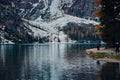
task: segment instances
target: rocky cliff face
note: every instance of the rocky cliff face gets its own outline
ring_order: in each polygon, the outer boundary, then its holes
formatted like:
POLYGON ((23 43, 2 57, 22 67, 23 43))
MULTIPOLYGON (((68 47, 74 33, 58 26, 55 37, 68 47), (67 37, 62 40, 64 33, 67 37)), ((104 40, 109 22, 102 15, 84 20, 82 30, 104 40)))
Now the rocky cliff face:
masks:
MULTIPOLYGON (((88 26, 92 24, 96 24, 96 22, 89 20, 83 18, 91 18, 93 14, 93 12, 95 8, 94 2, 91 0, 1 0, 0 3, 1 4, 0 7, 2 11, 0 13, 1 13, 0 16, 1 24, 0 22, 1 30, 1 36, 2 34, 1 40, 4 39, 7 39, 14 42, 32 42, 36 40, 42 42, 54 41, 58 41, 59 38, 61 41, 65 41, 65 38, 69 37, 62 31, 64 31, 63 28, 69 26, 67 27, 71 26, 67 24, 72 23, 73 26, 74 24, 74 23, 81 27, 88 26), (1 23, 3 22, 7 22, 5 24, 1 23), (3 8, 5 10, 2 10, 3 8), (7 15, 4 15, 5 14, 7 15), (10 17, 7 17, 8 16, 10 17), (4 35, 4 38, 3 37, 4 35)), ((86 30, 87 32, 87 29, 86 30)))
POLYGON ((26 27, 23 23, 19 15, 18 14, 18 10, 16 8, 16 0, 10 0, 12 1, 6 0, 0 0, 0 43, 11 43, 9 42, 13 43, 11 42, 20 43, 26 42, 24 43, 28 42, 32 42, 32 38, 31 33, 26 27))
POLYGON ((67 7, 67 4, 64 4, 62 8, 66 14, 68 14, 79 17, 86 18, 92 17, 94 13, 95 7, 94 1, 92 0, 73 0, 73 4, 69 7, 67 7))
POLYGON ((63 15, 61 14, 65 14, 63 13, 79 17, 86 18, 92 17, 94 13, 93 14, 95 7, 95 5, 93 0, 22 0, 19 4, 19 6, 18 6, 21 11, 21 16, 22 16, 27 19, 32 19, 32 20, 37 18, 41 16, 42 19, 50 19, 57 18, 61 16, 63 15))

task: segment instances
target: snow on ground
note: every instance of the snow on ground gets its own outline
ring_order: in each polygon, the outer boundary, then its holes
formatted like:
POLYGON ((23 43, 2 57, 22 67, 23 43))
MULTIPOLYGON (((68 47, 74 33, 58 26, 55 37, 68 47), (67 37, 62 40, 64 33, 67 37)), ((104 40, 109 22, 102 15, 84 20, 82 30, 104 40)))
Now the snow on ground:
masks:
POLYGON ((79 24, 79 25, 84 24, 91 24, 95 25, 100 23, 94 21, 85 19, 72 16, 68 15, 64 15, 64 16, 55 20, 53 20, 49 22, 43 22, 38 20, 38 19, 34 21, 29 21, 30 24, 37 26, 41 28, 43 28, 48 31, 52 33, 56 33, 56 32, 59 27, 63 28, 62 27, 67 25, 67 23, 71 22, 79 24))
POLYGON ((92 20, 87 20, 88 19, 78 18, 79 17, 71 16, 71 15, 66 15, 65 13, 63 17, 60 17, 61 18, 55 19, 56 20, 50 21, 50 22, 41 22, 39 21, 39 18, 34 21, 28 21, 33 24, 32 24, 41 25, 41 26, 51 26, 52 27, 53 26, 54 27, 54 26, 59 26, 59 27, 62 27, 65 26, 67 23, 69 23, 69 22, 77 23, 81 25, 81 23, 84 23, 84 24, 93 24, 93 25, 99 24, 98 22, 95 21, 92 21, 92 20), (40 24, 41 23, 41 24, 40 24))
POLYGON ((34 6, 32 7, 36 7, 38 4, 39 3, 36 3, 32 5, 34 6))
MULTIPOLYGON (((39 36, 41 37, 50 36, 53 42, 53 38, 59 37, 58 36, 58 31, 59 33, 58 29, 63 27, 67 25, 67 24, 71 22, 73 23, 77 23, 78 25, 87 24, 94 24, 92 25, 98 24, 97 22, 81 18, 80 18, 73 16, 65 14, 64 13, 61 9, 61 7, 60 6, 65 4, 65 3, 70 6, 73 4, 73 0, 53 0, 51 1, 51 5, 49 6, 49 0, 43 0, 45 5, 44 9, 40 10, 40 11, 44 13, 44 10, 45 12, 48 7, 49 7, 50 14, 51 14, 50 19, 48 20, 49 22, 42 20, 41 16, 40 16, 35 20, 31 21, 25 20, 26 21, 30 24, 35 26, 37 27, 39 28, 37 28, 30 26, 28 27, 34 32, 34 36, 39 36)), ((59 36, 60 40, 65 41, 67 35, 65 35, 62 31, 59 36)), ((32 6, 36 6, 39 4, 37 3, 32 6)), ((40 3, 41 0, 39 0, 40 3)))
POLYGON ((66 42, 67 35, 65 35, 63 31, 60 31, 59 34, 60 36, 59 37, 60 41, 65 42, 66 42))
POLYGON ((53 0, 50 7, 51 16, 54 17, 58 17, 62 15, 61 10, 59 8, 60 4, 60 0, 53 0))
POLYGON ((46 32, 37 28, 33 27, 29 25, 29 29, 30 29, 34 32, 34 36, 37 37, 42 37, 40 38, 47 36, 48 36, 48 32, 46 32))
POLYGON ((1 40, 2 39, 0 44, 13 44, 15 43, 11 41, 6 39, 5 38, 1 36, 1 40))
MULTIPOLYGON (((37 20, 32 21, 24 20, 26 21, 30 24, 35 26, 38 27, 38 28, 36 28, 29 26, 29 28, 33 31, 35 36, 42 36, 43 37, 49 35, 49 36, 54 35, 56 35, 57 37, 58 33, 58 28, 61 28, 67 25, 67 23, 74 22, 72 23, 77 23, 78 25, 85 24, 91 24, 95 25, 100 23, 94 21, 81 18, 76 17, 69 15, 64 14, 64 16, 54 20, 52 20, 49 22, 45 22, 41 21, 41 18, 35 19, 37 20), (40 28, 45 30, 45 31, 38 29, 39 28, 40 28)), ((58 37, 62 40, 65 41, 66 35, 62 33, 63 34, 59 33, 62 34, 58 37)))

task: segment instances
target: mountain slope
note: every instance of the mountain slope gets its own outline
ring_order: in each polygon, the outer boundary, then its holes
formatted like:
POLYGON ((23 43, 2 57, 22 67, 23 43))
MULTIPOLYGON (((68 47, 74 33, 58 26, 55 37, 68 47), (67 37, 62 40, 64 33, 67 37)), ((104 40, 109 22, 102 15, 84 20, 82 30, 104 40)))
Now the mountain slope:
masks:
POLYGON ((90 24, 95 25, 99 23, 91 20, 88 20, 81 18, 76 17, 64 14, 64 16, 57 19, 53 20, 49 22, 39 21, 39 19, 31 21, 30 20, 26 20, 24 21, 28 22, 29 28, 32 28, 30 29, 34 32, 34 36, 38 36, 39 34, 39 37, 43 37, 47 36, 51 39, 52 39, 53 42, 55 40, 52 38, 59 38, 61 42, 62 41, 65 42, 67 37, 67 34, 66 36, 62 30, 64 27, 65 26, 69 23, 72 23, 77 24, 81 26, 88 25, 92 25, 90 24), (63 36, 65 37, 61 37, 61 35, 63 36))
POLYGON ((31 42, 32 42, 32 36, 30 35, 31 31, 26 31, 28 30, 27 28, 23 23, 19 15, 18 14, 17 9, 15 7, 16 3, 15 5, 15 0, 10 0, 12 1, 6 0, 0 0, 0 43, 13 43, 13 42, 17 43, 21 43, 26 42, 24 43, 31 42))
POLYGON ((88 18, 92 17, 94 8, 95 8, 95 6, 93 2, 94 1, 86 0, 74 0, 76 1, 70 0, 65 1, 67 0, 39 0, 39 2, 35 4, 38 4, 31 9, 27 11, 31 11, 30 12, 29 14, 34 13, 33 15, 28 15, 28 14, 23 17, 27 19, 28 20, 23 19, 28 23, 26 24, 30 26, 28 27, 34 32, 34 36, 37 37, 41 38, 40 39, 44 37, 46 37, 49 39, 46 41, 58 41, 55 39, 60 39, 60 41, 66 41, 67 35, 62 31, 63 27, 67 25, 67 24, 72 22, 73 23, 77 24, 83 27, 86 26, 97 24, 99 24, 96 22, 91 20, 83 19, 88 17, 88 18), (90 7, 90 8, 88 11, 87 9, 90 7), (82 11, 83 9, 83 13, 81 13, 82 11), (79 9, 82 8, 82 10, 79 9), (61 36, 62 34, 62 38, 61 36), (40 8, 41 7, 43 8, 40 8), (81 14, 83 15, 80 15, 81 14))
POLYGON ((41 18, 46 20, 48 19, 52 19, 56 18, 61 17, 63 13, 79 17, 84 18, 88 18, 93 16, 95 8, 95 5, 93 0, 36 0, 36 2, 32 2, 35 0, 22 0, 22 1, 18 3, 21 4, 17 7, 21 10, 21 16, 22 16, 27 19, 32 19, 32 20, 37 18, 41 16, 41 18), (23 8, 23 5, 30 5, 28 6, 24 6, 23 8))
MULTIPOLYGON (((98 24, 98 23, 92 20, 90 20, 91 17, 92 19, 93 11, 95 8, 93 1, 89 0, 16 0, 18 1, 14 0, 8 1, 7 5, 2 3, 6 3, 4 0, 0 0, 3 1, 5 2, 1 2, 1 4, 5 6, 9 6, 7 11, 5 11, 5 13, 8 11, 12 13, 7 15, 9 15, 9 16, 13 15, 13 17, 10 17, 8 18, 4 16, 3 18, 5 19, 4 22, 8 22, 7 23, 9 26, 1 24, 1 29, 2 29, 4 25, 6 30, 7 27, 7 31, 1 31, 1 34, 3 39, 8 39, 8 41, 17 42, 33 42, 37 41, 42 42, 51 42, 62 41, 62 42, 66 41, 70 41, 70 39, 67 34, 66 35, 63 29, 68 26, 69 23, 77 24, 79 26, 83 28, 86 26, 95 25, 93 24, 98 24), (7 34, 7 38, 3 37, 6 35, 3 34, 7 34), (88 20, 85 18, 89 18, 90 19, 88 20), (89 8, 91 9, 88 9, 89 8), (14 17, 16 18, 13 18, 14 17), (11 23, 12 22, 14 23, 11 23), (9 32, 11 33, 8 33, 9 32)), ((2 12, 1 13, 2 15, 2 12)), ((74 29, 74 26, 73 27, 74 29)), ((86 30, 87 32, 87 29, 86 30)))

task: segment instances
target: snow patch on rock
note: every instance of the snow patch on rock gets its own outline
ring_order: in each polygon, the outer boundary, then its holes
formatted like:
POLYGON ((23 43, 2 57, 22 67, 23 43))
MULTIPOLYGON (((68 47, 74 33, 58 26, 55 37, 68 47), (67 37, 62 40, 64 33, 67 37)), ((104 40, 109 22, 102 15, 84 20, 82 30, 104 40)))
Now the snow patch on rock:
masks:
POLYGON ((54 41, 53 38, 57 37, 58 38, 59 36, 60 41, 64 42, 65 40, 66 42, 67 36, 67 35, 62 32, 63 31, 59 32, 59 29, 63 28, 65 26, 69 23, 71 22, 76 23, 79 25, 86 24, 91 24, 95 25, 100 23, 94 21, 81 18, 76 17, 69 15, 63 14, 65 15, 57 19, 53 20, 49 22, 45 22, 41 20, 41 17, 39 21, 39 18, 35 20, 31 21, 26 20, 28 23, 37 27, 39 28, 35 28, 31 26, 28 27, 34 32, 34 36, 39 36, 43 37, 47 36, 52 37, 51 40, 54 41), (44 30, 37 29, 40 28, 44 30))

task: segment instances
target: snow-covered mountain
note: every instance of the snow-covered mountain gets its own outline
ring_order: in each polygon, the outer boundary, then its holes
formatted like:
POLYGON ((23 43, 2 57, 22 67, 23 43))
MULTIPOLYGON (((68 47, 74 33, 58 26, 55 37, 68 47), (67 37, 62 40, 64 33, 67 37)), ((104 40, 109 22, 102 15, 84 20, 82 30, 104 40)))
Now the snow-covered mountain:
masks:
POLYGON ((31 19, 35 19, 39 17, 40 15, 42 19, 52 19, 57 18, 63 15, 64 13, 67 14, 79 17, 86 18, 91 17, 93 16, 94 8, 95 10, 95 5, 93 0, 34 0, 36 1, 32 0, 23 0, 19 3, 18 7, 20 8, 21 12, 21 16, 25 17, 23 18, 31 19))
POLYGON ((37 37, 43 38, 44 37, 48 37, 49 39, 49 41, 55 41, 59 39, 61 40, 59 41, 66 41, 67 35, 65 35, 63 31, 60 31, 61 29, 69 23, 76 23, 81 26, 84 27, 84 25, 96 24, 98 23, 92 20, 84 19, 86 18, 90 18, 92 17, 95 6, 93 2, 94 1, 88 0, 40 0, 36 3, 33 3, 33 7, 31 9, 25 10, 22 12, 22 14, 26 12, 24 11, 28 11, 26 15, 25 13, 23 17, 27 19, 23 21, 26 21, 29 26, 30 30, 31 28, 34 33, 34 36, 37 37))
POLYGON ((53 42, 60 41, 70 41, 70 39, 67 34, 66 35, 63 31, 63 28, 69 24, 69 23, 73 23, 77 24, 82 27, 91 25, 98 24, 98 23, 92 20, 89 20, 92 18, 94 9, 95 9, 95 5, 93 1, 91 0, 11 0, 13 1, 12 6, 14 6, 14 5, 23 21, 23 23, 27 29, 26 32, 32 36, 35 40, 36 41, 42 42, 55 41, 53 42))
POLYGON ((67 26, 68 23, 73 23, 77 24, 82 27, 86 26, 85 25, 89 26, 91 24, 95 25, 93 24, 99 24, 96 22, 91 20, 87 20, 82 18, 80 18, 73 16, 65 14, 63 15, 65 16, 62 16, 54 20, 48 21, 50 22, 42 21, 40 17, 40 20, 39 18, 35 20, 26 20, 24 21, 28 23, 27 24, 32 31, 34 32, 34 36, 37 37, 43 38, 44 37, 48 37, 53 40, 50 41, 55 41, 55 39, 61 39, 59 40, 65 42, 67 37, 66 33, 65 35, 64 32, 61 30, 65 27, 63 26, 67 26))

